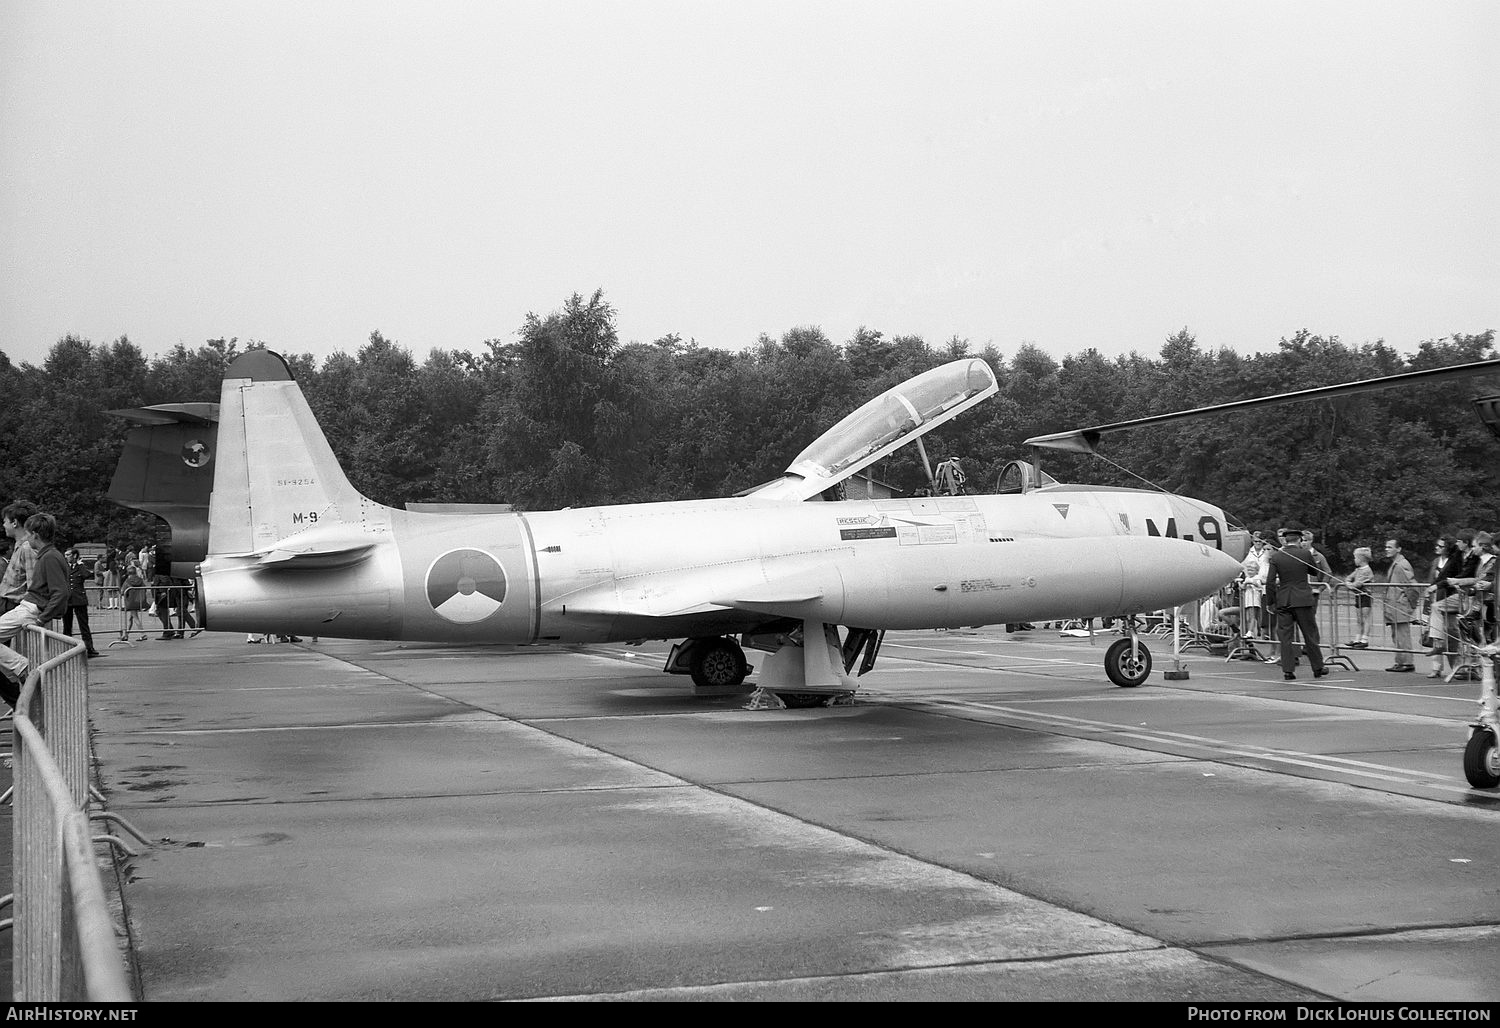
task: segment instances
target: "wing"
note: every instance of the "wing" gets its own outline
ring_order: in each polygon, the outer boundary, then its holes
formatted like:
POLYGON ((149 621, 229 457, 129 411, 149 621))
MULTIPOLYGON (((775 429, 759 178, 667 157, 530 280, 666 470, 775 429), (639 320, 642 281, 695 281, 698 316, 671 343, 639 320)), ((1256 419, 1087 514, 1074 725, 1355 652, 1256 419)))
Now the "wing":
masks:
POLYGON ((1464 378, 1500 372, 1500 358, 1466 364, 1412 372, 1232 402, 1088 428, 1033 437, 1024 441, 1023 445, 1083 453, 1095 453, 1102 436, 1133 429, 1275 405, 1347 395, 1408 385, 1420 385, 1453 378, 1464 378))

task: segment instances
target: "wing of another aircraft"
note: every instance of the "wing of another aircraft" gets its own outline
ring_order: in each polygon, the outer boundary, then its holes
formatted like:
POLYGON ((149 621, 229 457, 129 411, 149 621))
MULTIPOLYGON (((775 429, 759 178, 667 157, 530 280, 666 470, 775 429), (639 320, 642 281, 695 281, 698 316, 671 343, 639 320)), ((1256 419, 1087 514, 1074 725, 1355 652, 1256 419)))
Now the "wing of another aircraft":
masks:
POLYGON ((799 454, 781 477, 741 494, 760 499, 803 501, 816 496, 991 396, 999 389, 993 372, 985 361, 973 357, 950 362, 891 388, 848 415, 799 454))
POLYGON ((1254 408, 1355 394, 1407 385, 1420 385, 1453 378, 1462 378, 1500 372, 1500 358, 1461 365, 1430 369, 1261 397, 1152 416, 1133 420, 1033 437, 1025 440, 1023 445, 1082 453, 1095 453, 1102 436, 1132 429, 1231 413, 1254 408))

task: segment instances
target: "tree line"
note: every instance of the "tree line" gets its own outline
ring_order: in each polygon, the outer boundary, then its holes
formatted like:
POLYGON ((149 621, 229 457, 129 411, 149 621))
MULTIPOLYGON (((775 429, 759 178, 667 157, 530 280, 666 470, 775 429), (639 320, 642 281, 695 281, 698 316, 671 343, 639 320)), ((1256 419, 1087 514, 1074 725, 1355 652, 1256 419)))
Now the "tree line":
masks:
MULTIPOLYGON (((423 362, 377 330, 355 354, 284 354, 354 485, 378 502, 505 502, 523 510, 731 495, 777 476, 806 445, 862 402, 903 379, 961 356, 984 358, 999 378, 999 394, 924 438, 930 456, 962 455, 972 493, 992 490, 1005 461, 1029 458, 1020 441, 1031 436, 1274 393, 1494 358, 1494 330, 1425 341, 1408 357, 1383 342, 1354 345, 1303 331, 1256 355, 1202 348, 1186 328, 1166 340, 1157 356, 1105 357, 1093 348, 1057 359, 1028 343, 1007 354, 954 337, 941 345, 863 327, 839 344, 815 327, 795 327, 737 352, 702 346, 672 334, 648 343, 620 343, 613 308, 598 291, 570 297, 552 314, 528 315, 512 343, 488 339, 478 351, 432 351, 423 362)), ((1391 536, 1415 542, 1463 527, 1500 529, 1500 471, 1493 437, 1476 416, 1471 398, 1500 392, 1499 376, 1269 408, 1109 436, 1102 458, 1048 452, 1044 468, 1060 481, 1169 489, 1215 502, 1250 528, 1272 528, 1287 518, 1312 528, 1337 559, 1391 536)), ((220 338, 148 359, 126 336, 101 345, 70 335, 57 341, 41 365, 16 364, 0 349, 0 498, 27 498, 56 515, 68 540, 137 546, 157 534, 157 519, 112 505, 105 496, 129 425, 106 411, 160 403, 216 400, 225 365, 251 345, 220 338)), ((927 484, 914 446, 874 468, 874 476, 906 492, 927 484)))

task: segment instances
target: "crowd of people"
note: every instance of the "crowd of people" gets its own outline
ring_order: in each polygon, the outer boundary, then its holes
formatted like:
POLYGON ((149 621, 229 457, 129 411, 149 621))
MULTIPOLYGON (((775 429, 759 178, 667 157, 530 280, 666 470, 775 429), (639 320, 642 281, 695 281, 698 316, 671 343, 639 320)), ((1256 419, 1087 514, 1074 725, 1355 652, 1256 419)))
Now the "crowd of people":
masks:
POLYGON ((90 582, 99 593, 101 607, 123 611, 122 639, 136 633, 137 642, 148 639, 142 618, 153 614, 161 623, 161 640, 182 639, 195 630, 190 584, 172 577, 159 561, 154 543, 135 550, 107 548, 102 555, 86 560, 76 546, 58 551, 59 530, 56 518, 23 499, 6 504, 0 515, 9 549, 0 578, 0 696, 14 709, 31 665, 14 646, 17 637, 28 625, 46 625, 60 619, 64 635, 74 635, 75 624, 89 658, 99 657, 89 617, 90 582))
POLYGON ((1334 588, 1348 589, 1354 630, 1342 645, 1352 649, 1370 649, 1372 632, 1380 646, 1375 610, 1390 632, 1393 662, 1386 672, 1415 673, 1417 650, 1431 659, 1429 678, 1451 678, 1462 672, 1460 655, 1465 644, 1488 644, 1496 637, 1495 598, 1500 549, 1490 532, 1465 530, 1436 539, 1426 583, 1419 582, 1400 538, 1385 539, 1379 559, 1369 545, 1353 549, 1353 570, 1343 577, 1335 576, 1325 555, 1314 546, 1314 533, 1288 525, 1277 532, 1277 546, 1256 531, 1237 584, 1239 629, 1248 641, 1247 657, 1258 657, 1252 641, 1264 640, 1280 648, 1280 656, 1261 659, 1280 664, 1285 678, 1293 680, 1300 658, 1306 657, 1316 678, 1326 674, 1316 615, 1319 598, 1334 588), (1413 625, 1423 631, 1418 642, 1413 645, 1413 625))
POLYGON ((147 544, 138 551, 127 549, 107 549, 97 561, 104 606, 123 611, 122 636, 128 638, 134 633, 138 642, 148 638, 142 618, 156 616, 162 625, 161 640, 182 639, 196 627, 192 612, 191 585, 184 580, 172 577, 161 568, 155 544, 147 544))

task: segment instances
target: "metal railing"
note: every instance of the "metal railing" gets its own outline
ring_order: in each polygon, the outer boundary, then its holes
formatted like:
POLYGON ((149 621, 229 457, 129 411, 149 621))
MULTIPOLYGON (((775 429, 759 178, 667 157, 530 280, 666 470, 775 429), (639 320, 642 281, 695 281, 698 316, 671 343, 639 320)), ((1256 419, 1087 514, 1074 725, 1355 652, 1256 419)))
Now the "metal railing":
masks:
POLYGON ((97 647, 114 647, 166 636, 183 637, 199 630, 194 619, 193 587, 189 585, 118 587, 120 586, 86 586, 88 601, 87 613, 92 635, 98 638, 97 647), (129 604, 137 605, 135 610, 126 609, 129 604))
POLYGON ((14 866, 13 999, 20 1002, 133 1002, 109 913, 90 829, 89 752, 85 647, 70 637, 32 625, 12 643, 32 664, 14 715, 13 860, 14 866))
POLYGON ((1386 620, 1386 607, 1392 604, 1393 590, 1413 590, 1426 597, 1427 584, 1421 583, 1407 585, 1373 582, 1363 586, 1374 598, 1369 610, 1366 634, 1370 641, 1364 645, 1351 647, 1350 640, 1360 632, 1348 632, 1356 617, 1355 590, 1341 583, 1335 585, 1334 621, 1332 627, 1330 651, 1357 671, 1351 657, 1363 653, 1390 653, 1400 663, 1417 664, 1417 657, 1439 657, 1435 673, 1449 680, 1462 673, 1476 681, 1480 678, 1480 661, 1475 648, 1486 641, 1461 629, 1456 611, 1432 622, 1430 612, 1423 612, 1421 599, 1408 615, 1413 619, 1406 626, 1408 647, 1395 646, 1393 627, 1386 620), (1433 629, 1432 644, 1423 646, 1422 637, 1429 629, 1429 623, 1433 629), (1444 652, 1440 655, 1431 654, 1430 649, 1440 645, 1444 652), (1441 668, 1451 664, 1451 669, 1445 672, 1441 668))
MULTIPOLYGON (((1394 590, 1412 590, 1425 595, 1426 584, 1398 585, 1382 582, 1367 583, 1357 589, 1337 580, 1315 587, 1318 598, 1314 613, 1326 662, 1360 671, 1354 660, 1362 654, 1388 654, 1399 664, 1415 665, 1417 656, 1432 657, 1430 645, 1422 645, 1421 638, 1428 629, 1430 615, 1422 610, 1421 603, 1404 616, 1412 619, 1405 623, 1406 647, 1396 645, 1394 628, 1386 619, 1388 605, 1399 611, 1405 604, 1396 605, 1392 599, 1394 590), (1362 628, 1359 623, 1358 593, 1362 589, 1372 597, 1362 628)), ((1434 628, 1435 642, 1444 644, 1446 670, 1441 677, 1467 676, 1478 682, 1482 662, 1476 649, 1487 640, 1456 627, 1456 614, 1449 614, 1443 628, 1434 628)), ((1242 635, 1237 622, 1231 631, 1225 660, 1257 659, 1275 663, 1280 653, 1276 615, 1261 619, 1259 631, 1242 635)), ((1197 631, 1198 626, 1188 615, 1184 607, 1184 623, 1197 631)))

